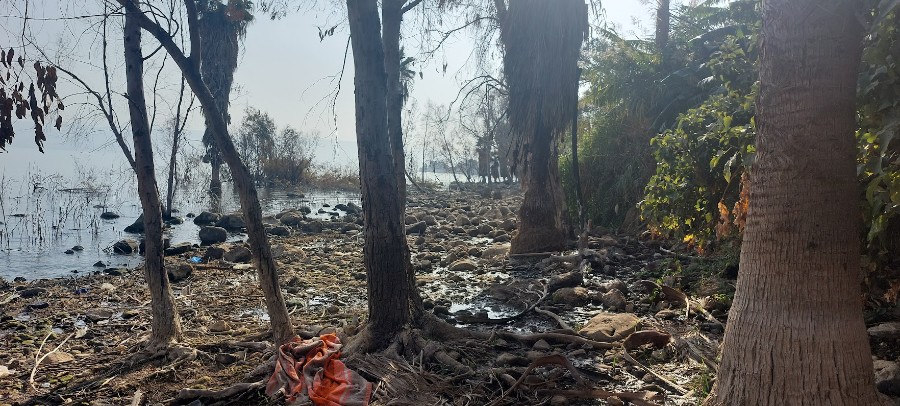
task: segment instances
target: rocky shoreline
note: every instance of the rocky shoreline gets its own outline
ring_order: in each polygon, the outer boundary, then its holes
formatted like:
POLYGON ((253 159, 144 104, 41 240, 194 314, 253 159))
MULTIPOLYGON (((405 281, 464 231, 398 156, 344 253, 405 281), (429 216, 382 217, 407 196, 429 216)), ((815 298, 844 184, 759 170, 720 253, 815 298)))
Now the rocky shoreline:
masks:
MULTIPOLYGON (((421 376, 407 379, 432 379, 430 397, 452 401, 458 394, 453 388, 464 387, 474 404, 489 403, 518 380, 528 381, 519 385, 559 389, 555 394, 524 390, 499 404, 623 404, 637 394, 658 405, 698 405, 714 380, 716 356, 727 318, 735 271, 724 264, 674 252, 667 243, 611 233, 600 228, 591 231, 582 254, 572 250, 555 255, 509 256, 508 243, 516 228, 515 211, 522 199, 514 189, 483 187, 475 192, 411 194, 405 221, 419 288, 427 309, 455 325, 494 333, 488 342, 448 343, 450 357, 474 371, 469 377, 450 376, 438 366, 420 365, 421 376), (557 355, 565 357, 573 367, 610 393, 591 400, 571 391, 575 382, 559 368, 526 369, 529 365, 557 355), (563 339, 547 332, 618 344, 609 351, 563 339), (542 335, 540 339, 522 341, 521 337, 542 335)), ((176 403, 181 388, 223 388, 246 379, 271 356, 272 348, 266 344, 267 318, 247 248, 242 242, 224 242, 219 231, 240 229, 239 217, 202 213, 195 217, 209 245, 176 244, 167 249, 167 266, 185 332, 182 344, 202 354, 174 369, 162 362, 131 369, 119 361, 136 351, 149 326, 149 299, 140 270, 119 269, 71 278, 4 283, 0 288, 0 338, 5 344, 0 350, 0 405, 56 400, 91 405, 130 403, 139 389, 151 404, 176 403)), ((366 314, 366 277, 361 258, 361 221, 355 204, 323 209, 337 214, 329 219, 313 219, 301 206, 266 218, 288 308, 303 336, 329 332, 352 333, 366 314)), ((880 391, 900 397, 900 353, 900 327, 895 320, 870 326, 880 391)), ((415 393, 376 392, 375 403, 415 393)), ((240 404, 267 404, 267 400, 251 394, 240 404)))

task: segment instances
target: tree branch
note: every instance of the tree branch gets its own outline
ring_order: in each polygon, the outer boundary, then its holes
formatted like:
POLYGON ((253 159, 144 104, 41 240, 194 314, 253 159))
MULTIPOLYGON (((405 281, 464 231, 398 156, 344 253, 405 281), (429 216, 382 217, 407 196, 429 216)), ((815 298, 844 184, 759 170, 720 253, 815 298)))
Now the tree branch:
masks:
POLYGON ((422 1, 423 0, 414 0, 409 3, 401 8, 401 14, 403 14, 419 5, 422 1))
MULTIPOLYGON (((198 72, 201 58, 201 46, 198 22, 198 12, 196 4, 193 0, 184 0, 188 22, 188 27, 190 42, 190 54, 188 58, 194 64, 198 72)), ((162 44, 164 42, 154 33, 153 35, 159 39, 162 44)), ((175 45, 173 41, 172 43, 173 47, 175 45)), ((157 28, 162 29, 158 25, 157 28)))

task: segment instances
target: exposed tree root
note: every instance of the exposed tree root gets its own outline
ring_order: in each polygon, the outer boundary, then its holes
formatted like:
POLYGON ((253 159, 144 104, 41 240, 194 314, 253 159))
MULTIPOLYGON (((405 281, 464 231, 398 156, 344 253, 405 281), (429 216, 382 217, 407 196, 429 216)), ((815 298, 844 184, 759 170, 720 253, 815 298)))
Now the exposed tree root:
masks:
POLYGON ((502 338, 532 344, 537 341, 542 339, 549 342, 573 344, 586 346, 590 348, 605 350, 619 347, 619 345, 609 342, 601 342, 588 339, 580 336, 553 332, 545 333, 521 334, 499 331, 495 331, 494 334, 502 338))
POLYGON ((179 391, 175 398, 175 402, 179 404, 183 404, 198 400, 212 401, 233 400, 248 392, 259 391, 265 388, 265 380, 261 380, 256 382, 244 383, 239 383, 224 389, 220 390, 192 389, 183 389, 179 391))

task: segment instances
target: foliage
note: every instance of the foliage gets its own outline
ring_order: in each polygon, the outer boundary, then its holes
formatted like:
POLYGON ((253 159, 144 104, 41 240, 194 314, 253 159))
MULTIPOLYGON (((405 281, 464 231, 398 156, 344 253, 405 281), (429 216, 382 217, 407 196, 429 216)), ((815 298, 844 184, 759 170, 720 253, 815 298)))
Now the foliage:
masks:
POLYGON ((56 91, 57 81, 57 69, 53 66, 44 66, 39 62, 33 62, 35 82, 29 84, 27 94, 25 92, 25 65, 26 61, 23 55, 19 55, 14 64, 15 50, 11 48, 0 52, 0 106, 0 150, 5 151, 6 144, 11 144, 15 136, 14 128, 12 123, 13 117, 20 120, 29 115, 34 125, 34 140, 40 152, 43 152, 43 142, 47 140, 43 130, 47 116, 53 112, 57 113, 54 125, 58 131, 62 125, 62 117, 58 112, 64 110, 64 106, 56 91))
POLYGON ((900 49, 898 45, 900 13, 894 12, 873 29, 864 52, 859 84, 859 127, 857 135, 859 149, 858 162, 858 173, 863 190, 863 214, 866 226, 866 239, 870 253, 877 257, 887 257, 891 248, 897 249, 900 242, 900 168, 900 137, 896 137, 900 129, 900 65, 900 49))
POLYGON ((245 117, 237 133, 237 139, 236 146, 243 162, 247 163, 257 182, 280 183, 296 185, 304 181, 310 168, 313 157, 313 138, 306 135, 288 126, 279 131, 275 122, 268 114, 249 107, 245 112, 245 117))

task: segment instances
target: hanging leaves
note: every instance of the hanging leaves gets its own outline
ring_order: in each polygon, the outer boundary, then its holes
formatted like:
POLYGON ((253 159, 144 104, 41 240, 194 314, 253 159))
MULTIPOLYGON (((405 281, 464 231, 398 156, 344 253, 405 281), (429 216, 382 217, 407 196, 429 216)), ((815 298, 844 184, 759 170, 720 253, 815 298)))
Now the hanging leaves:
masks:
POLYGON ((40 152, 44 152, 43 143, 47 140, 44 127, 48 115, 55 114, 54 127, 61 131, 63 119, 58 113, 65 108, 57 93, 57 69, 53 66, 45 66, 38 62, 33 63, 35 82, 29 83, 27 97, 25 93, 25 83, 19 79, 26 64, 26 59, 23 54, 16 57, 14 49, 4 50, 0 49, 0 63, 6 72, 0 71, 0 150, 5 151, 6 145, 12 143, 15 134, 12 121, 14 114, 16 119, 24 119, 29 116, 34 124, 34 140, 40 152), (18 67, 13 64, 14 58, 17 63, 18 67), (56 109, 51 108, 55 105, 56 109))

